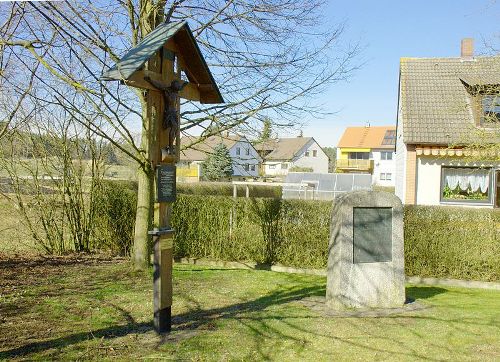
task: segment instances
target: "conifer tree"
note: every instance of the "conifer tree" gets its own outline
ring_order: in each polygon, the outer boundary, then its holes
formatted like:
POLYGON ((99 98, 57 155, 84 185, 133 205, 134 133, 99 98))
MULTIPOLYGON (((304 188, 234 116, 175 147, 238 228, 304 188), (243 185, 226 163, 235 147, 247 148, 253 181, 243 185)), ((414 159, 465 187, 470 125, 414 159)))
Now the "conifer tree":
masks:
POLYGON ((233 173, 232 160, 229 151, 226 146, 222 142, 214 148, 214 152, 203 162, 202 167, 202 174, 205 179, 211 181, 217 181, 223 178, 230 177, 233 173))

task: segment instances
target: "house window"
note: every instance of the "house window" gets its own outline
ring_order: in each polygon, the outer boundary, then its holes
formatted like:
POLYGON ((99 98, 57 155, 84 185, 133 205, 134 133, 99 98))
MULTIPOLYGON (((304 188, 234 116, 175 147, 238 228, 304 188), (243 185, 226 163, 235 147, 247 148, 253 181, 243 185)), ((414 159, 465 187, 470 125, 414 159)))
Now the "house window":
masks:
POLYGON ((251 166, 250 164, 250 169, 251 171, 255 171, 255 166, 253 163, 251 166))
POLYGON ((245 171, 249 171, 249 164, 244 164, 244 169, 245 171))
POLYGON ((491 199, 491 169, 465 168, 467 167, 442 167, 441 174, 441 200, 445 201, 471 203, 489 203, 491 199))
POLYGON ((248 148, 246 148, 245 152, 247 156, 250 155, 250 149, 248 148))
POLYGON ((395 145, 396 141, 396 131, 394 130, 387 130, 382 141, 382 145, 395 145))
POLYGON ((288 169, 288 164, 286 163, 281 163, 281 169, 288 169))
POLYGON ((493 126, 497 126, 500 122, 500 94, 485 94, 481 96, 481 113, 480 126, 484 127, 493 126))
POLYGON ((276 165, 274 164, 270 165, 269 164, 269 169, 275 169, 276 167, 276 165))
POLYGON ((380 180, 384 180, 385 182, 386 178, 386 174, 384 173, 380 173, 380 180))
POLYGON ((348 157, 349 159, 356 160, 369 160, 370 158, 370 153, 368 152, 349 152, 348 157))
POLYGON ((392 160, 393 158, 393 152, 382 151, 381 154, 381 160, 392 160))
POLYGON ((392 174, 390 173, 386 173, 386 181, 391 181, 392 179, 392 174))
POLYGON ((305 153, 305 157, 309 157, 309 153, 310 155, 309 151, 306 151, 305 153))
POLYGON ((317 150, 313 150, 312 153, 313 151, 313 157, 317 157, 317 150))
POLYGON ((240 155, 241 154, 241 150, 240 147, 237 147, 236 150, 236 155, 240 155))

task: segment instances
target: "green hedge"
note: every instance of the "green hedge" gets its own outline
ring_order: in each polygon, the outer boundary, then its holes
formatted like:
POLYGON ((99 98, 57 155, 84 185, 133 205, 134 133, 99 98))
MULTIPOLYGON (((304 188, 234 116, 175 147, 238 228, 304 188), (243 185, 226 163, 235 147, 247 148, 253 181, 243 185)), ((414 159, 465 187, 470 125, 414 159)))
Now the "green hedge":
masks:
POLYGON ((405 267, 407 275, 416 275, 426 277, 434 277, 500 281, 500 210, 488 209, 414 206, 406 206, 405 211, 405 267))
POLYGON ((172 223, 176 231, 174 254, 178 257, 207 257, 225 260, 244 261, 254 260, 263 263, 278 263, 290 265, 319 268, 323 267, 328 243, 328 228, 331 202, 317 202, 313 204, 298 200, 229 198, 229 197, 180 195, 174 206, 172 223))
MULTIPOLYGON (((176 230, 174 253, 176 257, 206 257, 231 261, 257 261, 263 263, 275 263, 302 268, 322 268, 326 267, 332 202, 319 201, 285 200, 269 198, 255 199, 179 194, 173 209, 172 223, 176 230)), ((449 278, 494 281, 500 281, 500 210, 468 208, 406 206, 405 211, 405 274, 428 277, 449 278)), ((101 247, 110 249, 121 254, 128 253, 131 248, 135 212, 136 192, 129 184, 109 182, 100 198, 99 222, 95 229, 102 237, 101 247)))
MULTIPOLYGON (((275 263, 302 268, 322 268, 326 267, 331 207, 331 202, 290 200, 252 199, 206 196, 180 195, 174 206, 173 223, 176 229, 175 256, 208 257, 224 260, 243 261, 254 260, 264 263, 275 263)), ((412 206, 405 208, 405 264, 406 274, 428 277, 499 281, 500 277, 500 210, 484 209, 412 206)))

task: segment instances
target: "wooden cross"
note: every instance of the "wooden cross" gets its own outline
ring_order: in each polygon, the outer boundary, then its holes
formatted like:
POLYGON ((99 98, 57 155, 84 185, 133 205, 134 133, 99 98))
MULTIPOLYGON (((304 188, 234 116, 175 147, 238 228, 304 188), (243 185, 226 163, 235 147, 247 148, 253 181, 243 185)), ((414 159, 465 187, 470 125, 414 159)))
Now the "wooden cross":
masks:
POLYGON ((116 65, 103 74, 102 80, 119 80, 128 85, 147 90, 146 101, 146 115, 150 122, 148 132, 152 153, 150 161, 156 172, 155 180, 156 188, 156 197, 154 222, 155 228, 148 233, 153 236, 154 246, 154 289, 154 328, 160 334, 171 330, 173 243, 174 231, 170 224, 172 205, 176 197, 176 164, 180 156, 180 98, 209 103, 222 103, 223 99, 187 23, 162 23, 126 54, 122 58, 116 65), (182 80, 184 75, 188 82, 182 80))

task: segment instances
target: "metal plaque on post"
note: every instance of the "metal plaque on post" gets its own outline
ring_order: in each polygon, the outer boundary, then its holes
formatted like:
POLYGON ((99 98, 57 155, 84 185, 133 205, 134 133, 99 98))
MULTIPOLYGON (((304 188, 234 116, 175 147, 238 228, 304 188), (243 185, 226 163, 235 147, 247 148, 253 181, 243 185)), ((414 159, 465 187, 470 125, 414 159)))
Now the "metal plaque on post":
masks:
POLYGON ((157 165, 157 202, 174 202, 176 199, 176 169, 175 165, 169 164, 165 165, 157 165))
POLYGON ((392 208, 370 207, 355 207, 353 210, 353 263, 363 263, 386 262, 392 261, 392 208))

